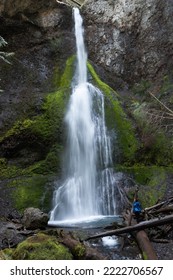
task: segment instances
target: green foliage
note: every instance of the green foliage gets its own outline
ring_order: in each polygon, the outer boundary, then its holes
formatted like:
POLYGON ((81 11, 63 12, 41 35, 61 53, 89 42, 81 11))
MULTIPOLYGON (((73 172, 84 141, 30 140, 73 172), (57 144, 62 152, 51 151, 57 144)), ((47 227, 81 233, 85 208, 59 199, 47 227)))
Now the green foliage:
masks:
POLYGON ((168 138, 164 132, 156 125, 158 124, 153 122, 149 120, 148 119, 147 111, 148 109, 147 104, 144 102, 140 104, 139 102, 134 102, 132 108, 133 106, 133 115, 136 121, 140 134, 141 142, 140 155, 140 159, 143 163, 148 164, 155 164, 167 166, 167 165, 172 164, 173 160, 173 143, 171 142, 171 138, 168 138))
MULTIPOLYGON (((134 178, 135 182, 140 185, 139 192, 139 199, 142 204, 143 208, 151 206, 157 203, 158 199, 162 199, 164 197, 166 189, 166 178, 168 170, 163 167, 153 166, 145 166, 141 164, 142 165, 135 165, 131 167, 129 167, 119 166, 119 170, 127 173, 134 178)), ((128 194, 131 201, 133 201, 134 193, 134 191, 130 191, 128 194)))
POLYGON ((146 80, 143 80, 143 79, 139 82, 141 83, 137 83, 133 86, 132 91, 136 94, 141 95, 139 96, 145 97, 147 91, 151 86, 151 82, 146 80))
POLYGON ((173 88, 173 82, 171 78, 167 75, 165 76, 164 76, 162 80, 162 84, 160 89, 159 91, 160 95, 159 93, 159 98, 161 98, 166 95, 170 93, 172 96, 173 88))
POLYGON ((13 252, 12 255, 12 259, 15 260, 69 260, 73 259, 72 255, 71 254, 67 248, 61 244, 59 244, 56 238, 56 237, 47 235, 42 233, 38 233, 38 234, 31 237, 20 243, 17 247, 13 252))

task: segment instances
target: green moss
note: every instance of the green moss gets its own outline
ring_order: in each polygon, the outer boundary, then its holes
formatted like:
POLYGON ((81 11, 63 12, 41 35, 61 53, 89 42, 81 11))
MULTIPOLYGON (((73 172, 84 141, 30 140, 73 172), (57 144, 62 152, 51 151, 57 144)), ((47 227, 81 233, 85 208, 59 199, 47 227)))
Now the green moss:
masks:
POLYGON ((9 161, 4 157, 0 161, 1 172, 0 179, 9 179, 7 187, 11 188, 11 195, 14 201, 16 208, 22 211, 25 208, 30 206, 37 207, 47 210, 50 209, 50 203, 52 196, 52 186, 50 187, 49 182, 54 174, 58 174, 61 169, 61 159, 64 128, 64 124, 63 120, 70 92, 70 86, 73 74, 74 56, 67 60, 65 70, 61 78, 57 69, 56 78, 59 88, 56 92, 49 93, 45 98, 41 110, 41 114, 30 119, 18 120, 0 139, 0 144, 2 144, 4 154, 8 154, 8 158, 10 158, 10 153, 15 152, 14 160, 9 161), (27 162, 24 155, 28 156, 27 162), (24 148, 24 152, 19 151, 24 148))
POLYGON ((61 72, 58 65, 56 65, 54 69, 54 72, 52 80, 54 80, 52 82, 55 89, 55 90, 59 89, 60 85, 61 77, 61 72))
POLYGON ((64 246, 58 243, 57 239, 55 237, 51 237, 42 233, 38 233, 38 234, 31 237, 30 237, 18 245, 16 249, 13 251, 12 258, 15 260, 70 260, 73 258, 71 254, 68 249, 64 246))
POLYGON ((62 145, 59 145, 57 144, 52 146, 49 152, 44 160, 37 162, 29 167, 30 168, 25 169, 25 173, 28 174, 42 174, 46 175, 51 174, 57 174, 57 175, 61 173, 61 167, 62 149, 62 145))
POLYGON ((52 181, 55 179, 49 175, 45 176, 41 175, 35 175, 37 174, 28 176, 24 176, 10 180, 7 185, 7 188, 11 188, 10 189, 11 196, 14 202, 15 207, 22 213, 25 208, 30 207, 34 207, 39 208, 47 212, 50 210, 53 191, 53 185, 52 181))
POLYGON ((4 158, 0 158, 0 171, 1 169, 0 176, 0 180, 7 179, 8 177, 8 179, 18 176, 20 176, 23 170, 18 167, 14 165, 8 165, 8 161, 4 158))
POLYGON ((0 253, 0 260, 11 260, 12 258, 13 249, 9 248, 7 249, 1 250, 0 253))
POLYGON ((84 258, 86 250, 85 246, 80 243, 76 245, 73 251, 73 256, 74 254, 75 258, 80 259, 84 258))
POLYGON ((34 122, 34 120, 27 119, 23 121, 19 121, 15 122, 15 123, 12 127, 12 128, 8 130, 5 134, 5 135, 0 137, 0 142, 4 141, 4 140, 13 136, 18 135, 29 129, 30 129, 34 122))
POLYGON ((63 127, 63 119, 66 106, 69 98, 71 81, 72 81, 73 73, 74 62, 75 56, 72 56, 67 60, 65 70, 61 78, 60 79, 60 83, 59 90, 55 92, 48 94, 45 99, 42 108, 42 114, 31 119, 27 119, 18 121, 14 124, 10 130, 8 130, 4 136, 0 138, 0 142, 4 141, 5 139, 19 135, 24 132, 28 133, 32 133, 41 138, 43 142, 49 143, 48 142, 52 143, 57 137, 61 138, 63 127))
POLYGON ((112 98, 116 99, 118 96, 118 95, 112 88, 102 81, 101 81, 99 77, 95 71, 92 65, 88 62, 87 63, 87 67, 90 73, 99 89, 105 93, 105 95, 109 96, 111 100, 112 98))
POLYGON ((102 81, 100 79, 94 70, 94 68, 88 62, 88 68, 98 88, 105 94, 106 102, 105 115, 108 126, 115 129, 118 135, 118 147, 120 147, 123 152, 123 157, 127 164, 131 164, 129 163, 134 160, 135 154, 138 148, 138 142, 135 136, 134 130, 132 125, 130 121, 128 119, 123 109, 119 100, 118 99, 118 95, 112 88, 107 85, 102 81))
MULTIPOLYGON (((42 106, 42 114, 31 119, 26 119, 15 122, 11 129, 6 132, 5 135, 0 138, 0 144, 5 143, 5 149, 14 149, 17 156, 17 149, 20 149, 20 146, 25 146, 30 153, 30 145, 37 146, 37 152, 41 152, 40 158, 44 159, 38 162, 37 162, 29 168, 22 171, 19 166, 4 164, 3 162, 3 169, 1 174, 1 178, 9 178, 23 174, 29 174, 29 170, 32 173, 44 173, 57 172, 58 168, 60 164, 61 149, 63 140, 64 126, 63 120, 64 118, 65 110, 69 96, 69 86, 71 81, 72 75, 72 65, 74 61, 74 56, 67 61, 65 71, 61 79, 61 84, 64 88, 57 91, 58 92, 51 93, 47 95, 42 106), (65 85, 65 79, 69 78, 67 79, 65 85)), ((0 164, 2 167, 2 161, 0 164)))
POLYGON ((54 180, 54 174, 58 174, 61 170, 57 167, 60 166, 60 156, 62 148, 58 145, 54 145, 44 160, 37 162, 30 166, 24 169, 20 168, 17 166, 9 164, 3 157, 0 161, 1 174, 0 179, 2 180, 8 178, 7 184, 6 188, 10 188, 11 197, 14 202, 15 207, 21 212, 26 208, 31 206, 40 208, 45 211, 49 211, 51 204, 52 197, 53 191, 53 185, 52 181, 54 180))
POLYGON ((145 251, 142 252, 143 260, 148 260, 148 257, 145 251))
POLYGON ((4 158, 0 158, 0 165, 1 167, 6 166, 7 162, 8 161, 4 158))
POLYGON ((72 56, 66 61, 66 65, 65 70, 61 78, 60 83, 60 88, 70 88, 71 86, 72 79, 74 74, 74 64, 76 56, 74 55, 72 56))
POLYGON ((56 141, 61 140, 62 142, 63 121, 64 113, 67 101, 67 96, 66 92, 60 91, 55 92, 57 93, 48 94, 45 101, 43 105, 43 114, 40 116, 36 117, 34 122, 31 128, 33 133, 37 135, 42 139, 43 143, 45 142, 49 144, 49 145, 56 141))

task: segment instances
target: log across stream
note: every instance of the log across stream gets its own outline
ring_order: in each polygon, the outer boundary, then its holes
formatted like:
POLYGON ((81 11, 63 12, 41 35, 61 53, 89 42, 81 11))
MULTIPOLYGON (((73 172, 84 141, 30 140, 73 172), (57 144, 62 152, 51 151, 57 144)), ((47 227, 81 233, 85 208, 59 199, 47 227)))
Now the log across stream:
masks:
POLYGON ((171 223, 173 223, 173 215, 169 215, 165 217, 160 219, 161 218, 156 218, 148 221, 144 221, 138 224, 131 226, 124 227, 122 228, 109 231, 88 237, 87 240, 94 239, 94 238, 98 238, 106 236, 119 235, 126 233, 130 233, 135 231, 144 230, 144 229, 152 227, 166 224, 171 223))

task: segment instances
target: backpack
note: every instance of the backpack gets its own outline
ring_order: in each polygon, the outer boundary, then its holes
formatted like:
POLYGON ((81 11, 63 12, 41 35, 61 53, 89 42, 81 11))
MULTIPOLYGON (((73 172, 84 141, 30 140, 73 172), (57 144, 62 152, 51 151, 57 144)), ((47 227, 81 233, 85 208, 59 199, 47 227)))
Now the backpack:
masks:
POLYGON ((140 213, 142 210, 141 205, 139 201, 135 201, 134 203, 133 201, 133 213, 140 213))

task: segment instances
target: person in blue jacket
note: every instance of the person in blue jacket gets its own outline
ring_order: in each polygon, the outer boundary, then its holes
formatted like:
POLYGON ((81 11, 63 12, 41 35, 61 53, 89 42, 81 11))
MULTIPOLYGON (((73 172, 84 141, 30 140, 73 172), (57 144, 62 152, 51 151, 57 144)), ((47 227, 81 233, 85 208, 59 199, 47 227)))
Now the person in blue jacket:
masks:
POLYGON ((138 189, 139 191, 138 187, 135 192, 134 201, 133 200, 132 210, 133 214, 134 212, 135 218, 138 224, 141 220, 141 216, 142 208, 140 203, 138 199, 138 189))
POLYGON ((133 206, 133 212, 138 223, 140 220, 142 209, 140 202, 139 202, 137 198, 135 201, 134 199, 133 206))

